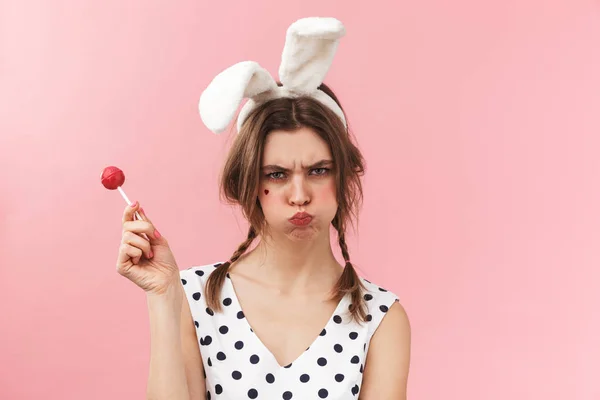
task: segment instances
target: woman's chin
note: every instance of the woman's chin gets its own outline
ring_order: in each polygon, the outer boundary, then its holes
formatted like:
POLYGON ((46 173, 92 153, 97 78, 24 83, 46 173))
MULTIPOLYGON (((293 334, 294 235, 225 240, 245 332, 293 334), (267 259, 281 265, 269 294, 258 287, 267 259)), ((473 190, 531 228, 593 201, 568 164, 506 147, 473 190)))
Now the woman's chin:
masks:
POLYGON ((308 240, 316 238, 319 234, 319 230, 315 228, 315 227, 311 225, 301 226, 292 226, 288 230, 286 236, 293 240, 308 240))

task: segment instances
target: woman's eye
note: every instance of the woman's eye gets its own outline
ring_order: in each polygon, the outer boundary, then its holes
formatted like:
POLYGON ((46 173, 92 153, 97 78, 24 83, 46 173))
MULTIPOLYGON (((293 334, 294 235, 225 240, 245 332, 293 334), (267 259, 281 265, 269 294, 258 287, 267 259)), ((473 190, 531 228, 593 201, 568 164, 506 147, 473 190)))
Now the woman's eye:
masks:
MULTIPOLYGON (((273 172, 265 175, 267 178, 274 181, 278 181, 284 179, 285 177, 285 173, 280 171, 276 172, 273 172), (277 174, 282 174, 281 176, 277 174)), ((326 175, 329 171, 329 169, 327 168, 316 168, 311 171, 312 172, 313 171, 317 172, 311 175, 315 176, 322 176, 326 175)))
POLYGON ((323 171, 322 173, 318 173, 315 175, 324 175, 329 172, 329 169, 325 168, 315 168, 317 169, 313 169, 313 171, 323 171))
POLYGON ((279 174, 283 174, 283 172, 272 172, 274 173, 270 173, 266 175, 269 179, 275 180, 279 180, 280 178, 275 177, 274 175, 279 174))

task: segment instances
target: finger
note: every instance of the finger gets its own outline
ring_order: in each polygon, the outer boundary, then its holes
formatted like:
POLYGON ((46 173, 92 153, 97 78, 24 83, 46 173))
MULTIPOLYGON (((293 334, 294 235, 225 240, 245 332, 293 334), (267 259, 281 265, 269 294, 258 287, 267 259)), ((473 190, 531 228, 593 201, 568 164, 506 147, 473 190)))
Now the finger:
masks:
POLYGON ((148 217, 143 208, 140 208, 138 212, 142 217, 143 220, 148 222, 152 222, 148 217))
POLYGON ((148 217, 143 208, 139 208, 139 213, 142 217, 144 221, 148 222, 152 225, 150 229, 152 230, 151 234, 147 234, 152 244, 155 244, 168 245, 167 239, 163 237, 161 233, 159 233, 157 229, 152 222, 152 220, 148 217))
POLYGON ((134 215, 140 205, 138 201, 134 201, 131 205, 126 206, 123 215, 122 219, 122 223, 126 222, 127 221, 131 221, 135 220, 134 215))
POLYGON ((137 264, 142 255, 142 251, 138 248, 136 248, 124 243, 120 245, 117 261, 117 269, 119 273, 123 274, 127 273, 126 267, 129 261, 131 260, 133 264, 137 264))
POLYGON ((154 234, 156 230, 152 223, 146 221, 140 220, 136 220, 134 221, 126 221, 123 225, 123 234, 128 231, 133 233, 138 234, 143 237, 144 233, 151 244, 158 244, 157 240, 154 234))
POLYGON ((159 232, 152 222, 140 220, 134 221, 127 221, 123 223, 123 231, 129 231, 133 232, 137 234, 145 234, 147 237, 151 245, 168 245, 168 243, 164 236, 159 232))
POLYGON ((123 235, 122 243, 124 243, 140 249, 149 260, 153 256, 150 242, 146 239, 130 231, 126 231, 123 235))

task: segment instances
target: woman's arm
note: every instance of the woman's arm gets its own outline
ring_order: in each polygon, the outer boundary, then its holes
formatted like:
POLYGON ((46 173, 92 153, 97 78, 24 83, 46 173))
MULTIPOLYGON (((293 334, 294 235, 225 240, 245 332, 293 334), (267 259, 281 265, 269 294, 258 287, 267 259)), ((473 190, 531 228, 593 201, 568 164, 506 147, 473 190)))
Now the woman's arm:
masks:
POLYGON ((390 308, 372 337, 365 364, 362 387, 359 396, 360 400, 406 400, 410 358, 411 334, 410 324, 406 313, 400 302, 395 302, 390 308))
POLYGON ((184 361, 186 377, 190 400, 206 400, 206 385, 204 375, 204 369, 196 331, 196 327, 194 321, 189 305, 188 300, 184 297, 182 302, 181 313, 181 322, 182 350, 184 361))
POLYGON ((147 388, 147 400, 190 400, 189 395, 182 351, 182 339, 180 326, 182 310, 182 301, 186 301, 183 297, 183 288, 179 285, 173 284, 164 294, 147 294, 147 298, 150 326, 150 364, 147 388))

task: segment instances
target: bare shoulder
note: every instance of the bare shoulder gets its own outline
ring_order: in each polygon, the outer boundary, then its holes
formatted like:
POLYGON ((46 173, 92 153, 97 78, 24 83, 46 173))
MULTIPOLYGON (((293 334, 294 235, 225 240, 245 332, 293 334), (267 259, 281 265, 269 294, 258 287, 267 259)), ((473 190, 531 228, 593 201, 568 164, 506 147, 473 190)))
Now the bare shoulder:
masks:
POLYGON ((406 310, 399 301, 395 301, 391 306, 372 337, 365 365, 362 387, 360 393, 360 400, 370 400, 395 399, 402 400, 406 399, 407 385, 410 360, 411 334, 410 322, 406 310))

